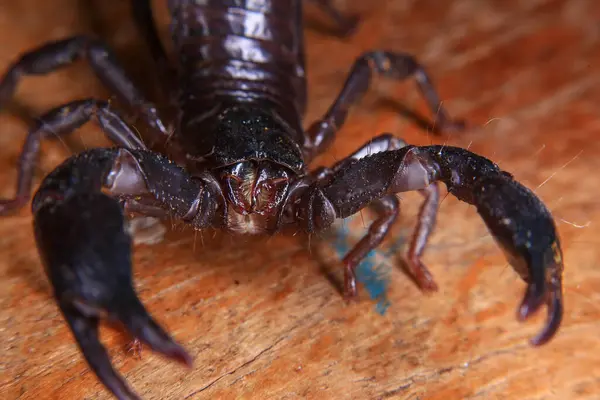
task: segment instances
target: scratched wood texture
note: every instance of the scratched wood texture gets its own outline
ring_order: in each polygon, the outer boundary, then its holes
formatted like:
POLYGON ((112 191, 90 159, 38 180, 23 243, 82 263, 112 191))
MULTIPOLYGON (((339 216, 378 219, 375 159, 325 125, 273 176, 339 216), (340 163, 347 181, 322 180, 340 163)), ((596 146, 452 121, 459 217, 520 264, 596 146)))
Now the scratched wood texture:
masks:
MULTIPOLYGON (((178 226, 169 229, 163 243, 135 247, 135 285, 148 308, 196 358, 195 367, 189 371, 146 350, 140 361, 126 351, 127 336, 117 329, 102 327, 102 336, 118 369, 145 399, 259 398, 264 399, 597 399, 600 394, 600 268, 600 212, 598 196, 600 163, 600 3, 594 0, 391 1, 339 2, 341 9, 362 13, 363 22, 353 38, 341 40, 326 33, 327 19, 310 7, 307 34, 310 96, 309 121, 323 113, 336 95, 355 57, 366 49, 385 48, 413 53, 428 67, 451 114, 466 119, 471 127, 462 135, 435 137, 401 114, 406 108, 430 118, 413 84, 379 79, 359 106, 355 107, 332 149, 318 163, 333 163, 379 132, 391 131, 416 144, 445 143, 467 147, 493 159, 530 187, 548 204, 557 220, 566 258, 564 325, 554 340, 542 348, 531 348, 527 341, 541 328, 543 314, 522 325, 514 317, 525 286, 507 264, 474 209, 448 196, 442 203, 437 228, 424 259, 442 287, 437 294, 424 297, 400 268, 400 259, 385 250, 405 243, 414 223, 420 196, 411 193, 402 196, 403 217, 386 244, 370 262, 388 275, 387 310, 381 314, 363 285, 359 303, 346 305, 338 292, 340 242, 330 236, 283 235, 270 238, 237 237, 209 231, 199 235, 178 226)), ((34 245, 29 208, 0 220, 0 399, 106 399, 110 397, 84 363, 54 303, 34 245)), ((4 0, 0 2, 0 70, 22 52, 47 40, 79 33, 100 34, 114 47, 140 85, 151 88, 148 57, 132 24, 126 2, 4 0)), ((17 158, 30 118, 62 102, 88 96, 109 97, 85 63, 51 75, 24 79, 13 104, 0 114, 0 197, 12 196, 17 158)), ((106 143, 98 129, 91 123, 68 140, 44 143, 36 182, 72 152, 106 143)), ((346 226, 350 242, 364 232, 362 219, 356 218, 346 226)), ((168 33, 163 15, 160 29, 168 33)))

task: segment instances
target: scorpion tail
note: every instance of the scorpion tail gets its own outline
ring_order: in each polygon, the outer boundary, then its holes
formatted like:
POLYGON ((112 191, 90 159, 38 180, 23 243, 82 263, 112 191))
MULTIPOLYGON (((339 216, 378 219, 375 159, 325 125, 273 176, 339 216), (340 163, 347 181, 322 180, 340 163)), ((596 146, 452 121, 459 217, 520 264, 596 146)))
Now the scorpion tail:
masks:
POLYGON ((71 193, 67 190, 58 191, 43 187, 34 201, 36 241, 60 307, 87 361, 98 377, 119 399, 134 399, 138 398, 112 366, 106 350, 99 340, 98 329, 99 320, 103 317, 121 322, 133 336, 148 344, 152 349, 191 366, 192 359, 185 350, 172 339, 149 315, 133 289, 131 267, 131 239, 124 229, 124 217, 120 206, 116 200, 100 192, 84 193, 71 193))
POLYGON ((555 226, 549 211, 533 192, 506 175, 501 174, 484 178, 475 188, 473 198, 478 211, 496 241, 503 250, 511 265, 528 285, 526 292, 517 313, 518 320, 524 321, 546 304, 548 316, 543 330, 530 341, 534 345, 542 345, 551 339, 559 328, 563 314, 562 289, 563 256, 555 226))

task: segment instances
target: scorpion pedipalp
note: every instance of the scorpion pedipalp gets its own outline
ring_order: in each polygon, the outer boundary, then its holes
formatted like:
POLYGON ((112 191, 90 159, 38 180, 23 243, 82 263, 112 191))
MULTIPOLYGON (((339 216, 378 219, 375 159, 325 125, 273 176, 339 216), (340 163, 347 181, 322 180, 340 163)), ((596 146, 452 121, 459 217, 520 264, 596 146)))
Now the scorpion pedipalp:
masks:
MULTIPOLYGON (((407 146, 399 148, 391 145, 392 150, 385 150, 359 158, 349 158, 341 162, 323 179, 313 184, 301 197, 299 214, 306 229, 310 231, 324 229, 330 226, 336 218, 346 218, 367 206, 396 193, 414 190, 423 190, 438 182, 445 183, 449 192, 462 201, 474 205, 494 238, 505 253, 511 265, 528 285, 525 296, 519 308, 518 319, 522 321, 535 313, 545 303, 548 308, 548 319, 542 331, 530 341, 534 345, 541 345, 551 339, 556 332, 562 320, 562 278, 563 262, 559 240, 551 214, 537 196, 488 159, 464 149, 446 146, 407 146)), ((353 254, 365 255, 379 245, 389 226, 382 231, 370 229, 366 236, 351 251, 345 260, 353 254)), ((426 290, 427 285, 435 287, 426 267, 419 261, 420 253, 413 251, 411 245, 412 273, 420 286, 426 290)), ((436 206, 429 211, 420 213, 421 229, 416 231, 415 238, 420 237, 421 251, 426 241, 429 231, 435 220, 436 206)), ((355 286, 354 269, 363 258, 353 256, 350 262, 345 263, 345 293, 352 295, 356 293, 355 286)), ((392 142, 388 135, 382 135, 376 140, 392 142)), ((383 221, 383 215, 371 227, 375 227, 383 221)))
POLYGON ((123 228, 124 219, 118 202, 102 193, 74 195, 55 203, 49 202, 41 207, 35 214, 35 229, 38 246, 54 290, 54 294, 84 356, 101 381, 121 399, 133 399, 137 397, 113 368, 108 355, 98 336, 98 324, 102 317, 122 323, 133 337, 139 339, 156 351, 191 367, 192 357, 179 345, 154 321, 136 295, 131 280, 130 238, 123 228))
MULTIPOLYGON (((86 360, 102 382, 120 399, 138 399, 135 394, 113 367, 107 352, 97 336, 100 319, 121 323, 132 337, 141 341, 157 352, 188 366, 192 366, 192 358, 150 315, 139 299, 133 287, 131 255, 132 240, 125 227, 125 217, 121 201, 137 195, 152 200, 154 207, 168 207, 179 210, 182 215, 191 208, 199 193, 203 193, 200 182, 193 180, 183 171, 165 159, 143 150, 133 151, 122 149, 96 149, 71 157, 49 175, 43 182, 32 203, 36 241, 39 251, 52 285, 57 302, 86 360), (167 186, 162 179, 169 178, 172 182, 175 177, 179 178, 177 186, 167 186), (145 177, 150 177, 153 183, 149 189, 143 185, 145 177), (169 190, 177 192, 180 196, 174 201, 169 190)), ((210 218, 210 208, 197 205, 195 217, 210 218), (200 210, 209 210, 207 215, 200 210)), ((205 195, 205 203, 211 199, 205 195)))
POLYGON ((482 217, 496 241, 503 250, 511 265, 528 285, 526 292, 517 313, 518 320, 523 321, 538 311, 541 306, 546 304, 548 308, 548 317, 544 330, 530 341, 534 345, 540 345, 548 341, 556 332, 562 319, 562 284, 563 258, 559 240, 554 223, 549 211, 533 192, 517 182, 508 173, 484 178, 476 187, 473 199, 479 213, 482 217))

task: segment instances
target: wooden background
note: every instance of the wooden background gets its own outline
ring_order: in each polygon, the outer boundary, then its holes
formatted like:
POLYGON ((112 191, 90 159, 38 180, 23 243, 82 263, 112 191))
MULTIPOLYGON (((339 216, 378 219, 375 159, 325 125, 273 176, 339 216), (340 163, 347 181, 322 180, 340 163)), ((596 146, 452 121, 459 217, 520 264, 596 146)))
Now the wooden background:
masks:
MULTIPOLYGON (((341 40, 317 29, 329 20, 309 6, 307 34, 310 94, 309 122, 325 111, 339 90, 354 58, 367 49, 384 48, 413 53, 428 67, 451 114, 468 120, 470 130, 452 137, 434 137, 398 112, 406 107, 430 118, 413 83, 400 84, 380 79, 361 104, 354 108, 339 138, 319 163, 333 163, 379 132, 395 132, 415 144, 446 143, 466 147, 493 159, 531 188, 548 204, 557 220, 566 260, 564 325, 554 340, 542 348, 531 348, 527 341, 542 327, 543 315, 521 325, 514 315, 525 286, 508 266, 474 209, 448 196, 441 206, 439 223, 424 259, 442 288, 436 295, 423 296, 399 268, 399 259, 385 249, 405 242, 415 222, 419 195, 403 194, 403 217, 372 263, 388 273, 387 311, 382 315, 363 286, 359 304, 346 305, 337 290, 341 275, 335 238, 295 236, 233 238, 228 234, 205 232, 202 239, 189 229, 171 228, 162 243, 135 248, 135 281, 143 302, 197 360, 191 371, 146 351, 141 361, 126 352, 127 335, 105 326, 101 333, 118 369, 144 399, 281 398, 346 399, 596 399, 600 397, 600 267, 600 211, 598 195, 600 184, 600 3, 596 0, 382 1, 338 2, 342 9, 362 14, 361 27, 351 39, 341 40)), ((29 208, 0 220, 0 399, 103 399, 110 398, 83 361, 56 307, 34 245, 29 208)), ((126 2, 0 0, 0 71, 20 53, 47 40, 84 32, 101 35, 114 47, 140 85, 150 87, 149 60, 132 24, 126 2)), ((84 62, 58 73, 24 80, 12 105, 0 114, 0 197, 13 195, 17 159, 30 117, 65 101, 88 96, 109 97, 84 62)), ((68 155, 84 148, 107 143, 92 123, 67 140, 44 143, 37 181, 68 155)), ((356 240, 364 231, 360 217, 350 222, 350 240, 356 240)))

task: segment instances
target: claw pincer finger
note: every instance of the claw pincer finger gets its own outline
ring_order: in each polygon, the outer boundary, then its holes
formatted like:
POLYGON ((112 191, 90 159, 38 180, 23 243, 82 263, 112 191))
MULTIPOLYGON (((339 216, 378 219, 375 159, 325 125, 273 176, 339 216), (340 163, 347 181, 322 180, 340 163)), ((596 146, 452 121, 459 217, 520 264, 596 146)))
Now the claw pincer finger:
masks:
POLYGON ((495 240, 504 252, 510 264, 527 284, 526 292, 517 313, 518 320, 523 321, 540 309, 542 305, 546 304, 548 311, 547 321, 542 331, 530 341, 534 345, 542 345, 553 337, 561 323, 563 310, 562 299, 562 281, 563 263, 562 252, 554 221, 549 211, 540 199, 532 191, 513 179, 512 175, 502 170, 490 160, 461 148, 442 146, 428 146, 420 149, 420 160, 435 166, 434 176, 445 183, 451 193, 459 199, 475 206, 495 240))
POLYGON ((496 241, 503 250, 510 263, 528 285, 525 295, 517 314, 519 320, 525 320, 536 312, 545 303, 548 309, 547 323, 541 333, 530 341, 535 345, 540 345, 548 341, 556 332, 562 319, 563 308, 562 301, 562 284, 563 258, 559 240, 554 223, 549 211, 534 193, 506 175, 499 175, 483 180, 476 186, 474 200, 477 208, 496 241))

